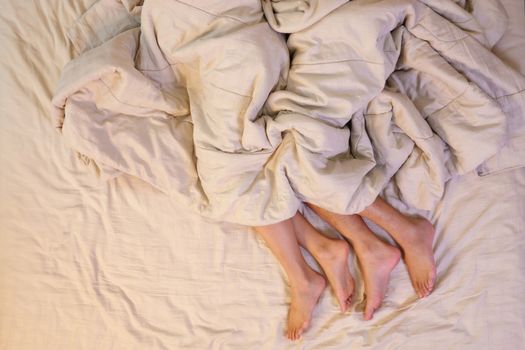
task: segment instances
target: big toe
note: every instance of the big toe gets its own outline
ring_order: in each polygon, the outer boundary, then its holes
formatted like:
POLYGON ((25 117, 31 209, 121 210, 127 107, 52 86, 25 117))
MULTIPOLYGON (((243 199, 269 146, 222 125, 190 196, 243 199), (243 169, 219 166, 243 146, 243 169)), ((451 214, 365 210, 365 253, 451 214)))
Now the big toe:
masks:
POLYGON ((414 282, 414 288, 416 292, 420 298, 427 297, 432 291, 434 286, 434 282, 435 278, 433 274, 429 274, 429 275, 419 278, 417 278, 414 282))
POLYGON ((373 317, 374 311, 375 313, 375 308, 367 305, 365 308, 364 319, 367 320, 371 320, 373 317))
POLYGON ((423 284, 424 283, 420 281, 416 281, 414 284, 414 288, 419 298, 422 298, 426 296, 426 290, 423 284))
POLYGON ((351 296, 345 299, 343 298, 345 297, 338 297, 338 300, 340 307, 341 312, 346 312, 349 308, 351 301, 351 296))
POLYGON ((302 336, 304 332, 309 326, 309 322, 304 322, 302 326, 298 329, 297 335, 297 339, 300 339, 302 336))
POLYGON ((296 340, 300 339, 302 335, 308 326, 308 324, 309 323, 305 322, 301 325, 299 325, 294 328, 292 332, 291 340, 296 340))
POLYGON ((337 296, 338 302, 340 306, 341 312, 346 312, 348 309, 352 299, 353 290, 349 291, 342 291, 337 293, 337 296))
POLYGON ((290 328, 287 333, 287 335, 288 339, 292 340, 296 340, 297 338, 298 330, 295 328, 290 328))
POLYGON ((369 320, 373 318, 373 315, 375 311, 379 308, 380 303, 380 299, 376 298, 368 299, 365 307, 364 319, 366 320, 369 320))

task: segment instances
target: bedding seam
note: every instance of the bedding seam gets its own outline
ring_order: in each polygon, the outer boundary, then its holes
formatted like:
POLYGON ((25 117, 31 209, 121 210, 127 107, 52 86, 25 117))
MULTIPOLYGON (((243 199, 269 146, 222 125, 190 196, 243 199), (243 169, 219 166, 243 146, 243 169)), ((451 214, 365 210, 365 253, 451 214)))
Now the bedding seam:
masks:
POLYGON ((220 15, 209 12, 199 7, 192 5, 180 0, 176 0, 176 2, 180 3, 197 10, 207 14, 208 15, 218 18, 225 18, 236 21, 243 24, 247 25, 251 24, 246 22, 245 22, 235 17, 223 15, 220 15))
MULTIPOLYGON (((100 80, 110 94, 117 102, 131 107, 144 108, 150 108, 150 107, 139 105, 135 105, 125 102, 124 102, 117 98, 111 89, 107 84, 102 78, 98 79, 99 80, 100 80)), ((163 113, 165 113, 169 116, 176 118, 178 117, 182 117, 185 115, 179 115, 181 116, 175 115, 173 115, 166 112, 163 113)), ((180 121, 183 122, 190 122, 188 121, 180 121)))
POLYGON ((334 61, 320 62, 314 62, 298 63, 294 63, 291 65, 291 69, 293 66, 312 65, 320 65, 338 63, 342 63, 351 61, 358 62, 364 62, 377 65, 384 65, 384 63, 380 62, 376 62, 359 59, 345 59, 341 60, 334 61))

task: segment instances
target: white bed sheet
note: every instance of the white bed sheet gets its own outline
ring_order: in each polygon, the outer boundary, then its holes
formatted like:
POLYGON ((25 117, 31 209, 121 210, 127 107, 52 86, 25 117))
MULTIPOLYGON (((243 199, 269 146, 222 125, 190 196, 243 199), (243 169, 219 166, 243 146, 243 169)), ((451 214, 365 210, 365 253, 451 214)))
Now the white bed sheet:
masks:
MULTIPOLYGON (((65 146, 50 121, 50 101, 62 67, 73 56, 73 48, 67 43, 66 30, 95 0, 70 1, 58 0, 23 2, 0 0, 0 35, 3 46, 0 65, 0 349, 328 349, 520 349, 525 348, 525 241, 525 169, 520 169, 482 177, 472 174, 449 183, 445 196, 433 218, 438 232, 435 247, 439 275, 435 292, 428 299, 416 300, 403 263, 394 269, 388 296, 372 322, 363 322, 359 304, 348 314, 340 315, 330 292, 325 293, 315 311, 312 326, 299 343, 290 343, 282 334, 289 298, 284 275, 268 249, 247 227, 215 222, 196 216, 145 183, 129 177, 120 177, 106 182, 98 178, 94 167, 65 146)), ((507 0, 505 4, 511 19, 511 29, 495 49, 525 74, 525 41, 523 1, 507 0)), ((363 295, 358 271, 353 271, 357 278, 357 300, 363 295)))

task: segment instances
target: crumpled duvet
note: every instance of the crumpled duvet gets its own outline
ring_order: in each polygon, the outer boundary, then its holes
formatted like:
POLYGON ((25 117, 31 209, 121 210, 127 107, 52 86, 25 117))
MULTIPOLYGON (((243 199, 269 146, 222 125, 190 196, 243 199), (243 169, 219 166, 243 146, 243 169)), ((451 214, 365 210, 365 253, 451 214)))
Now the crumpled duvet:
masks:
POLYGON ((173 0, 121 1, 100 0, 69 32, 78 56, 66 65, 53 100, 55 121, 65 140, 73 149, 94 162, 103 176, 110 177, 123 173, 139 177, 207 217, 248 225, 270 224, 291 217, 304 200, 337 213, 357 213, 371 203, 391 180, 399 199, 409 206, 431 211, 451 177, 477 169, 480 174, 523 165, 524 136, 511 133, 523 124, 525 79, 489 51, 504 32, 506 18, 497 1, 468 2, 447 0, 354 0, 280 0, 191 1, 173 0))

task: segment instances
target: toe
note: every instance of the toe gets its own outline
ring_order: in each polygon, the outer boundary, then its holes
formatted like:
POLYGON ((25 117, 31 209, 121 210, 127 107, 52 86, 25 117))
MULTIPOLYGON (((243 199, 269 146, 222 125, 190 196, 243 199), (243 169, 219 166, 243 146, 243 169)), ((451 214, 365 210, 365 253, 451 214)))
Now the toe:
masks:
POLYGON ((365 320, 369 320, 372 319, 373 313, 373 308, 371 306, 367 305, 365 308, 364 318, 365 320))
POLYGON ((287 336, 289 340, 295 340, 296 327, 293 325, 289 325, 287 332, 287 336))
POLYGON ((306 328, 306 324, 307 323, 303 324, 303 326, 298 329, 297 334, 297 339, 299 339, 303 336, 302 335, 306 328))
POLYGON ((340 308, 341 312, 344 312, 346 307, 346 301, 344 296, 340 295, 338 297, 338 301, 340 308))
POLYGON ((344 303, 340 305, 340 310, 343 314, 344 313, 348 310, 348 306, 346 302, 344 302, 344 303))
POLYGON ((423 296, 425 296, 427 292, 426 283, 426 282, 423 278, 420 282, 420 292, 421 292, 423 296))
POLYGON ((367 320, 368 320, 372 319, 375 312, 379 307, 381 303, 381 298, 379 297, 375 297, 377 298, 371 298, 369 302, 367 304, 365 309, 365 313, 366 313, 368 317, 367 320))
POLYGON ((349 297, 340 301, 340 307, 342 313, 346 312, 349 308, 349 306, 351 302, 351 297, 349 297))
POLYGON ((419 298, 422 298, 421 290, 420 286, 419 281, 416 281, 413 286, 416 293, 419 298))
POLYGON ((422 297, 426 297, 428 294, 428 290, 426 286, 426 282, 425 281, 421 281, 420 284, 420 292, 422 296, 422 297))
POLYGON ((367 313, 367 315, 366 320, 368 321, 372 319, 373 317, 374 319, 374 310, 375 312, 374 308, 370 308, 367 313))
POLYGON ((295 339, 299 339, 301 338, 303 333, 305 329, 305 327, 303 327, 299 329, 297 333, 297 338, 295 339))
POLYGON ((432 282, 431 280, 427 280, 425 283, 425 289, 427 296, 429 295, 432 290, 432 282))
POLYGON ((436 273, 433 271, 430 276, 429 281, 429 290, 432 291, 434 287, 436 277, 436 273))
POLYGON ((426 290, 424 286, 424 283, 420 281, 418 284, 418 293, 420 296, 420 298, 424 298, 426 293, 426 290))

